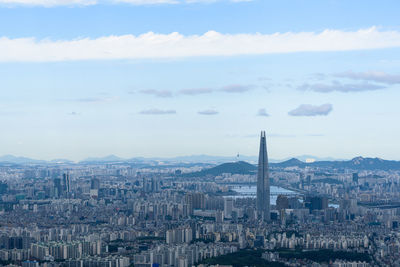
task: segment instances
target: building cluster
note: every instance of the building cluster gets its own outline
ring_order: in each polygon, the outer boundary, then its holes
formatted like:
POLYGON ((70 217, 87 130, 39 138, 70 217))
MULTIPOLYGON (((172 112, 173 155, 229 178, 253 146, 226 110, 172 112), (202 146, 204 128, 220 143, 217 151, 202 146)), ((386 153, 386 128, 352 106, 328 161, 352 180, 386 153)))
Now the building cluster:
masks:
POLYGON ((135 266, 148 267, 157 264, 163 266, 180 266, 184 267, 189 266, 193 266, 206 259, 228 254, 236 252, 238 248, 236 246, 222 243, 213 243, 205 244, 201 242, 196 244, 166 245, 161 245, 157 246, 151 250, 147 251, 135 256, 133 260, 135 266))

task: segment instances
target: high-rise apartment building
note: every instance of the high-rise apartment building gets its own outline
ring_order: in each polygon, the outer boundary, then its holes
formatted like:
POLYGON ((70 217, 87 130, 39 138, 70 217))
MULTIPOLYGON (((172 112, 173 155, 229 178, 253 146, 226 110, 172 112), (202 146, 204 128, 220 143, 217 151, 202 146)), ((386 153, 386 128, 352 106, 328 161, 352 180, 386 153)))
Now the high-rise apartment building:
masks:
POLYGON ((64 173, 63 176, 63 188, 65 193, 69 193, 70 191, 70 177, 68 173, 64 173))

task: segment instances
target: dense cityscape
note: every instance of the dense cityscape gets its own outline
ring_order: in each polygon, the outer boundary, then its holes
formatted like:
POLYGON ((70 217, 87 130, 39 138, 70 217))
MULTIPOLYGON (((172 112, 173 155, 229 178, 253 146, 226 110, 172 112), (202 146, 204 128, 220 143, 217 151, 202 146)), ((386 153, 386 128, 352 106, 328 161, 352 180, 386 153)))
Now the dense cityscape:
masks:
POLYGON ((0 169, 0 264, 8 266, 113 266, 117 267, 140 266, 212 266, 216 265, 253 266, 395 266, 400 264, 399 197, 400 170, 397 162, 378 159, 356 158, 350 161, 318 162, 307 163, 294 159, 279 163, 268 163, 265 132, 261 132, 258 164, 237 161, 221 164, 148 161, 120 161, 113 159, 83 162, 23 163, 2 162, 0 169))
POLYGON ((36 0, 0 0, 0 266, 17 267, 371 267, 400 266, 400 35, 400 0, 36 0))

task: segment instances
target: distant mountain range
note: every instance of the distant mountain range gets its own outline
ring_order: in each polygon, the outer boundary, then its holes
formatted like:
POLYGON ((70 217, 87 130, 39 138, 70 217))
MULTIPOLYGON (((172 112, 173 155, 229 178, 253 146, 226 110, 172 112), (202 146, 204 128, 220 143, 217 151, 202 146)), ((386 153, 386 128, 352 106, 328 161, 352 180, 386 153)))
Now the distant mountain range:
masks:
MULTIPOLYGON (((256 163, 258 160, 258 156, 248 156, 244 155, 234 156, 221 156, 201 155, 197 155, 181 156, 169 158, 161 157, 154 157, 150 158, 138 157, 127 159, 121 158, 117 156, 113 155, 109 155, 104 157, 93 157, 82 160, 81 163, 84 162, 133 162, 156 161, 186 163, 212 163, 216 164, 220 163, 231 162, 244 161, 252 163, 256 163)), ((309 161, 326 161, 343 160, 329 157, 322 158, 309 155, 302 155, 294 157, 304 162, 309 161)), ((277 163, 285 161, 292 158, 285 158, 280 160, 274 159, 268 159, 272 163, 277 163)))
MULTIPOLYGON (((181 163, 213 163, 215 164, 229 162, 244 161, 256 163, 258 159, 258 156, 253 156, 239 155, 239 157, 235 156, 222 156, 200 155, 194 155, 174 157, 170 158, 162 157, 154 157, 148 158, 142 157, 128 158, 122 158, 115 155, 108 155, 104 157, 90 157, 83 160, 78 163, 92 163, 99 162, 97 163, 112 162, 153 162, 157 161, 181 163)), ((73 161, 66 159, 56 159, 49 161, 44 160, 40 160, 24 157, 19 157, 11 155, 0 156, 0 162, 3 162, 19 164, 26 164, 59 163, 73 163, 73 161)), ((321 158, 308 155, 303 155, 294 157, 302 161, 312 160, 317 161, 323 161, 338 160, 340 159, 328 158, 321 158)), ((291 158, 286 158, 281 160, 273 159, 268 160, 272 163, 276 163, 288 160, 291 158)))
POLYGON ((348 159, 342 159, 330 157, 317 157, 310 155, 299 155, 301 156, 290 157, 279 160, 277 160, 271 159, 270 162, 273 163, 278 163, 290 160, 290 159, 294 158, 304 162, 313 161, 344 161, 348 159))
MULTIPOLYGON (((270 163, 270 167, 277 168, 283 168, 296 167, 303 168, 308 166, 314 168, 348 169, 357 171, 364 170, 383 170, 387 171, 392 170, 400 170, 400 161, 391 161, 378 158, 370 158, 356 157, 351 160, 345 161, 318 161, 307 163, 294 158, 278 163, 270 163)), ((187 176, 203 176, 212 175, 217 176, 224 173, 241 174, 251 174, 256 172, 257 166, 241 161, 239 162, 221 164, 215 167, 188 174, 187 176)))
POLYGON ((17 164, 23 165, 28 164, 51 164, 72 163, 74 162, 66 159, 56 159, 49 161, 33 159, 25 157, 19 157, 11 155, 3 155, 5 156, 0 156, 0 163, 17 164))
POLYGON ((295 158, 279 163, 271 164, 271 166, 278 167, 300 167, 302 168, 307 166, 321 168, 347 169, 360 170, 400 170, 400 161, 385 160, 378 158, 369 158, 357 157, 350 160, 340 161, 317 161, 309 163, 306 163, 295 158))
POLYGON ((32 159, 25 157, 18 157, 11 155, 3 155, 5 156, 0 156, 0 162, 6 163, 19 164, 44 164, 48 162, 41 160, 39 160, 32 159))
MULTIPOLYGON (((110 155, 105 157, 96 157, 88 158, 80 162, 81 164, 124 163, 128 163, 152 166, 161 166, 166 164, 179 166, 179 164, 192 164, 197 163, 222 164, 212 168, 206 173, 215 174, 227 172, 245 174, 253 171, 252 166, 257 163, 257 157, 253 156, 239 156, 239 162, 237 157, 226 157, 202 155, 196 155, 171 158, 145 158, 141 157, 126 159, 114 155, 110 155)), ((307 166, 319 168, 351 169, 358 170, 372 170, 376 169, 383 170, 400 170, 400 161, 385 160, 378 158, 369 158, 357 157, 350 160, 334 160, 329 158, 325 159, 321 159, 307 155, 304 155, 297 158, 292 158, 284 161, 270 160, 270 166, 279 168, 294 167, 298 167, 302 168, 307 166)), ((25 157, 18 157, 11 155, 0 156, 0 164, 19 164, 17 165, 34 164, 42 165, 51 164, 74 164, 74 162, 67 159, 57 159, 49 161, 32 159, 25 157)))
MULTIPOLYGON (((114 163, 120 162, 137 163, 155 163, 159 162, 176 163, 210 163, 217 164, 227 162, 233 162, 238 160, 238 158, 233 156, 232 157, 218 156, 202 155, 198 155, 182 156, 169 158, 159 157, 148 158, 142 157, 128 158, 122 158, 115 155, 110 155, 103 157, 90 157, 83 160, 78 163, 107 163, 105 162, 114 163)), ((19 164, 43 164, 66 163, 73 163, 75 162, 65 159, 57 159, 49 161, 32 159, 33 158, 22 157, 18 157, 11 155, 0 156, 0 163, 19 164)), ((244 156, 240 155, 240 160, 254 162, 257 160, 257 156, 244 156)))
MULTIPOLYGON (((86 162, 84 163, 91 162, 136 162, 140 161, 141 162, 148 161, 171 162, 194 163, 220 163, 229 161, 233 161, 237 158, 233 157, 210 156, 206 155, 198 155, 184 156, 168 158, 158 157, 146 158, 142 157, 138 157, 127 159, 121 158, 114 155, 110 155, 105 157, 96 157, 84 159, 81 163, 86 162)), ((252 161, 252 157, 246 157, 246 160, 252 161)))
MULTIPOLYGON (((303 168, 308 166, 315 168, 347 169, 358 170, 400 170, 400 161, 390 161, 377 158, 370 158, 356 157, 351 160, 345 161, 319 161, 307 163, 294 158, 278 163, 270 163, 270 167, 277 168, 283 168, 296 167, 303 168)), ((206 176, 218 176, 224 173, 239 174, 255 174, 257 169, 256 165, 241 161, 238 162, 226 163, 207 169, 197 172, 186 174, 183 175, 189 177, 195 176, 197 177, 206 176)))

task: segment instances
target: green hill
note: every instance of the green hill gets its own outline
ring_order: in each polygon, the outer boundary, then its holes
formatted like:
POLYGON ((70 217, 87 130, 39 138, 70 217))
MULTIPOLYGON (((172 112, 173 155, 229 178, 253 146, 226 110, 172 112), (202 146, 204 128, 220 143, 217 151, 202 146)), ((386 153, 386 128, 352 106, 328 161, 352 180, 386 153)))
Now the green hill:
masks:
POLYGON ((257 169, 257 167, 249 163, 243 161, 239 161, 237 162, 225 163, 214 167, 197 172, 190 173, 183 175, 185 176, 192 177, 213 176, 218 176, 224 174, 222 173, 241 174, 255 174, 257 169))

